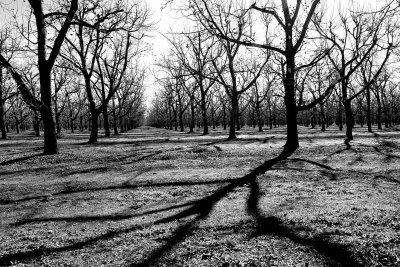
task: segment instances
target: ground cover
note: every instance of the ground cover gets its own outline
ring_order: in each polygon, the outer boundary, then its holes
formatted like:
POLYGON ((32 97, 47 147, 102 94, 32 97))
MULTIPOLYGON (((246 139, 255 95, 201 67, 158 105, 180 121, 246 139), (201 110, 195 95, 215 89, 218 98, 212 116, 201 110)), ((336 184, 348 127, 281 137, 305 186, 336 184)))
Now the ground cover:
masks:
POLYGON ((64 134, 60 141, 60 155, 41 156, 43 140, 29 135, 11 135, 10 139, 0 142, 0 266, 274 266, 400 266, 400 131, 378 131, 368 134, 364 128, 356 128, 354 145, 348 151, 343 143, 344 133, 330 127, 326 133, 300 127, 300 149, 287 160, 277 163, 266 174, 258 176, 256 182, 242 183, 237 180, 267 160, 278 155, 284 143, 285 129, 281 128, 258 133, 251 129, 241 130, 236 141, 226 141, 227 131, 213 130, 209 136, 182 133, 161 129, 142 127, 125 134, 99 140, 98 144, 87 145, 88 134, 64 134))

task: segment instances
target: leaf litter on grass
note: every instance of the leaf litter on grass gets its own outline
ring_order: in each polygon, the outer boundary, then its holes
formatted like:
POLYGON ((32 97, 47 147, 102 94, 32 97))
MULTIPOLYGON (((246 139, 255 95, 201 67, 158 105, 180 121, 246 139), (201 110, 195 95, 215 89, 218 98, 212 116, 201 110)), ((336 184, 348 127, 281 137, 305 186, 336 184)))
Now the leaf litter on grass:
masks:
MULTIPOLYGON (((92 145, 81 145, 82 141, 66 134, 59 155, 36 157, 1 166, 1 199, 20 200, 14 203, 5 203, 0 206, 1 228, 0 260, 8 255, 40 250, 45 253, 22 260, 11 257, 9 263, 15 266, 128 266, 142 261, 153 251, 169 242, 178 226, 188 221, 191 217, 167 223, 153 223, 187 209, 196 200, 211 194, 234 178, 240 177, 263 161, 277 154, 284 142, 279 131, 262 134, 245 133, 233 142, 223 141, 225 132, 216 132, 207 137, 179 134, 163 130, 152 129, 148 131, 139 128, 131 133, 92 145), (157 138, 161 131, 164 138, 157 138)), ((277 223, 261 228, 247 210, 248 190, 244 187, 236 189, 218 202, 207 219, 202 221, 181 241, 165 253, 155 266, 339 266, 344 265, 336 255, 317 247, 327 243, 339 251, 347 251, 351 258, 361 266, 395 266, 400 263, 399 256, 399 185, 392 179, 399 170, 398 163, 387 158, 400 152, 393 138, 397 135, 381 133, 379 137, 355 131, 356 140, 351 150, 342 150, 342 133, 331 130, 326 134, 301 129, 300 138, 304 145, 292 156, 309 162, 286 161, 258 179, 260 187, 259 208, 264 216, 277 223), (332 169, 327 169, 311 162, 325 164, 332 169)), ((10 151, 2 151, 0 157, 5 162, 33 154, 23 152, 41 145, 37 142, 18 140, 14 145, 12 155, 7 155, 10 151)))

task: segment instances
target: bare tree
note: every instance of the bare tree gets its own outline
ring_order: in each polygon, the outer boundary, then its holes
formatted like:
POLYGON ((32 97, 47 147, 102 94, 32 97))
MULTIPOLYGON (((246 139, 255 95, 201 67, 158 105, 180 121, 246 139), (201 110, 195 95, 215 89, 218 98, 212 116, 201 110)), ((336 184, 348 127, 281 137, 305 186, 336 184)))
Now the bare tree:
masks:
MULTIPOLYGON (((379 75, 390 56, 393 46, 393 41, 392 32, 389 28, 385 28, 384 22, 390 11, 387 5, 384 9, 376 13, 358 13, 349 17, 344 14, 340 14, 340 27, 332 23, 325 29, 322 28, 320 23, 316 23, 319 33, 330 42, 332 43, 333 47, 332 53, 329 54, 329 59, 339 78, 341 88, 341 101, 345 109, 346 121, 346 136, 345 143, 349 148, 350 142, 353 138, 352 130, 354 126, 354 118, 351 105, 353 100, 370 87, 379 75), (378 46, 382 48, 384 55, 382 60, 374 75, 370 76, 368 81, 365 79, 363 88, 354 94, 350 95, 349 89, 353 75, 371 55, 378 46), (388 37, 386 48, 381 47, 378 42, 388 37)), ((321 17, 318 21, 321 22, 321 17)))
POLYGON ((52 105, 52 101, 51 72, 63 42, 74 18, 75 13, 78 7, 78 0, 71 0, 67 13, 63 14, 64 19, 62 25, 57 34, 50 37, 54 40, 52 48, 49 49, 48 42, 47 29, 49 28, 48 19, 52 17, 55 13, 45 13, 43 6, 43 1, 39 0, 28 0, 33 12, 36 25, 37 51, 38 69, 40 76, 40 100, 36 99, 30 92, 21 75, 1 53, 0 56, 0 64, 8 69, 16 82, 23 98, 28 104, 36 108, 41 114, 44 126, 44 154, 54 154, 58 153, 58 149, 52 105))
POLYGON ((83 2, 77 13, 77 22, 74 26, 74 34, 68 37, 67 42, 67 47, 62 55, 74 67, 81 72, 84 79, 87 98, 91 115, 91 134, 89 139, 89 143, 97 142, 98 134, 98 117, 102 112, 108 114, 107 109, 109 102, 120 87, 121 83, 123 77, 130 59, 129 52, 134 43, 139 44, 151 26, 149 22, 149 10, 138 2, 128 3, 122 0, 109 1, 99 0, 90 1, 88 0, 83 2), (96 86, 98 81, 101 86, 96 86))
POLYGON ((284 154, 289 155, 298 148, 297 114, 299 110, 303 110, 311 108, 323 100, 324 97, 330 94, 334 86, 329 86, 326 91, 321 97, 310 103, 301 107, 297 107, 296 103, 295 86, 295 74, 299 69, 310 66, 319 61, 326 56, 327 51, 323 50, 307 62, 300 66, 296 64, 296 56, 298 56, 306 36, 310 23, 320 1, 318 0, 311 1, 311 5, 302 5, 302 0, 297 0, 295 5, 291 7, 286 0, 281 0, 281 13, 278 7, 273 0, 264 6, 259 6, 255 3, 253 4, 243 12, 243 16, 252 16, 253 11, 261 12, 265 21, 265 26, 270 24, 273 19, 281 31, 281 36, 284 36, 284 41, 280 43, 273 43, 269 35, 267 26, 267 33, 264 39, 268 41, 262 43, 257 41, 252 32, 248 33, 246 39, 242 40, 238 40, 224 32, 224 26, 225 21, 221 21, 214 19, 219 17, 213 6, 222 4, 220 0, 212 1, 203 0, 199 1, 192 0, 189 5, 193 11, 192 14, 210 33, 223 39, 250 47, 256 47, 264 50, 279 53, 285 60, 284 64, 285 66, 283 81, 285 92, 284 98, 286 109, 287 137, 284 154))
POLYGON ((211 89, 215 83, 215 79, 209 79, 213 72, 210 68, 214 56, 213 51, 215 48, 215 40, 212 38, 199 28, 197 30, 188 33, 184 33, 185 37, 183 39, 181 34, 174 34, 173 38, 169 38, 170 43, 173 45, 174 49, 173 51, 181 64, 185 67, 187 74, 194 78, 195 84, 193 88, 198 90, 200 99, 197 100, 197 104, 200 108, 203 128, 203 135, 209 134, 208 109, 209 104, 207 100, 211 89))
MULTIPOLYGON (((18 93, 11 88, 15 86, 10 83, 10 79, 8 79, 12 77, 7 76, 3 69, 3 67, 0 63, 0 123, 1 139, 7 139, 7 132, 5 119, 6 115, 6 111, 5 104, 9 99, 15 97, 18 93)), ((9 61, 13 54, 13 50, 16 48, 15 39, 11 37, 9 29, 5 28, 4 30, 0 31, 0 51, 3 53, 7 53, 7 60, 9 61)))

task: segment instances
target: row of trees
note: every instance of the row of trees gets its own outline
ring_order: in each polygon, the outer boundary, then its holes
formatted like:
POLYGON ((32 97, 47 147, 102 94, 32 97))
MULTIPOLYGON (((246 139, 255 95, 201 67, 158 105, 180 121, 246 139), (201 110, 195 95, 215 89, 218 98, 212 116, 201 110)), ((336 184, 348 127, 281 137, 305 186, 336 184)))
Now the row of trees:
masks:
POLYGON ((330 15, 319 1, 296 1, 292 7, 286 0, 266 2, 263 6, 246 1, 192 0, 182 8, 182 13, 195 23, 182 33, 174 33, 168 37, 173 47, 158 64, 163 71, 159 79, 163 89, 156 95, 149 118, 153 125, 172 128, 174 124, 183 131, 183 125, 188 125, 192 133, 196 120, 203 128, 203 133, 208 134, 208 123, 229 125, 229 139, 236 138, 235 131, 245 122, 256 126, 261 130, 265 123, 272 125, 279 123, 287 125, 287 139, 284 153, 291 154, 298 146, 298 136, 297 127, 299 120, 312 125, 319 123, 324 131, 327 125, 336 122, 341 129, 346 124, 346 137, 345 142, 348 146, 353 137, 352 130, 356 121, 367 124, 370 131, 373 121, 381 129, 383 121, 386 127, 399 122, 399 90, 397 84, 396 70, 398 42, 398 27, 396 19, 399 7, 395 1, 382 1, 378 10, 364 10, 360 7, 330 15))
MULTIPOLYGON (((203 119, 199 103, 200 97, 198 93, 186 90, 184 86, 176 85, 167 86, 157 93, 152 103, 152 108, 148 118, 148 123, 153 126, 165 128, 182 132, 186 130, 190 133, 194 132, 195 127, 202 128, 203 135, 210 126, 214 129, 221 127, 226 131, 231 120, 229 98, 221 86, 212 87, 206 99, 206 125, 203 119)), ((268 83, 268 79, 263 85, 259 83, 264 79, 262 75, 255 85, 242 95, 238 104, 238 113, 233 130, 239 130, 246 125, 254 128, 261 132, 267 128, 271 129, 286 125, 285 108, 281 93, 279 81, 268 83)), ((367 91, 356 96, 351 106, 355 122, 362 127, 366 126, 370 133, 374 124, 379 131, 400 124, 400 87, 383 76, 370 87, 369 98, 367 91)), ((325 131, 330 126, 334 124, 342 131, 346 122, 346 118, 342 103, 339 88, 335 88, 330 96, 309 110, 298 112, 298 124, 313 128, 320 127, 321 131, 325 131)), ((318 82, 315 86, 321 86, 318 82)))
POLYGON ((118 132, 117 125, 124 131, 126 127, 131 127, 144 115, 143 104, 144 80, 146 72, 140 60, 147 47, 143 40, 152 28, 149 8, 139 1, 109 0, 66 0, 52 1, 30 0, 28 9, 16 12, 24 13, 22 20, 15 19, 15 27, 2 28, 0 38, 0 81, 1 117, 0 124, 3 138, 6 138, 7 128, 24 128, 23 121, 30 116, 37 134, 41 125, 44 131, 44 154, 58 154, 57 137, 62 125, 67 125, 72 132, 78 123, 82 131, 86 124, 91 131, 89 142, 96 142, 98 137, 99 119, 103 122, 106 136, 110 136, 110 114, 112 118, 114 133, 118 132))

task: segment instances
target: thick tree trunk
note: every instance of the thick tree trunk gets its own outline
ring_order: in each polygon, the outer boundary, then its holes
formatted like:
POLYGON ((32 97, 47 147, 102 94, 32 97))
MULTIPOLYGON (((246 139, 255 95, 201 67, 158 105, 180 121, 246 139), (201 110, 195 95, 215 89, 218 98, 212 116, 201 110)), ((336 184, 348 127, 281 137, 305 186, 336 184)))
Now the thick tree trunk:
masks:
POLYGON ((236 139, 236 129, 238 118, 238 95, 234 93, 231 96, 231 109, 229 126, 229 133, 228 140, 231 140, 236 139))
POLYGON ((351 102, 350 100, 346 100, 343 104, 344 104, 346 120, 346 136, 345 143, 348 148, 350 147, 350 140, 351 142, 353 140, 353 136, 354 118, 351 106, 351 102))
MULTIPOLYGON (((294 89, 293 87, 293 92, 286 92, 287 96, 285 98, 286 105, 286 109, 287 117, 286 115, 287 123, 287 139, 285 145, 285 151, 290 154, 294 152, 299 146, 298 134, 297 123, 297 108, 294 95, 294 89)), ((290 90, 290 88, 287 89, 290 90)))
POLYGON ((237 112, 236 117, 236 130, 239 131, 241 130, 241 127, 240 116, 239 112, 237 112))
POLYGON ((93 111, 92 113, 91 111, 91 132, 89 140, 89 143, 96 143, 98 140, 98 129, 99 125, 98 124, 98 120, 99 114, 97 112, 93 111))
POLYGON ((203 125, 203 135, 208 135, 209 133, 208 125, 207 112, 207 104, 206 97, 204 93, 202 93, 201 96, 201 106, 200 104, 202 117, 203 125))
POLYGON ((287 42, 286 53, 286 76, 284 81, 285 97, 286 112, 287 130, 287 138, 286 142, 284 146, 284 150, 283 154, 291 155, 299 146, 298 132, 297 123, 297 106, 295 97, 295 81, 294 77, 295 61, 295 52, 292 46, 292 33, 286 33, 287 37, 286 44, 287 42))
POLYGON ((41 110, 41 114, 43 122, 44 130, 44 155, 58 154, 58 148, 56 134, 56 129, 55 124, 52 107, 51 90, 51 69, 45 68, 45 65, 40 64, 40 82, 41 100, 43 104, 41 110))
POLYGON ((194 132, 195 122, 195 110, 194 99, 189 100, 192 102, 190 102, 191 108, 190 106, 191 110, 191 115, 189 127, 189 133, 193 133, 194 132))

